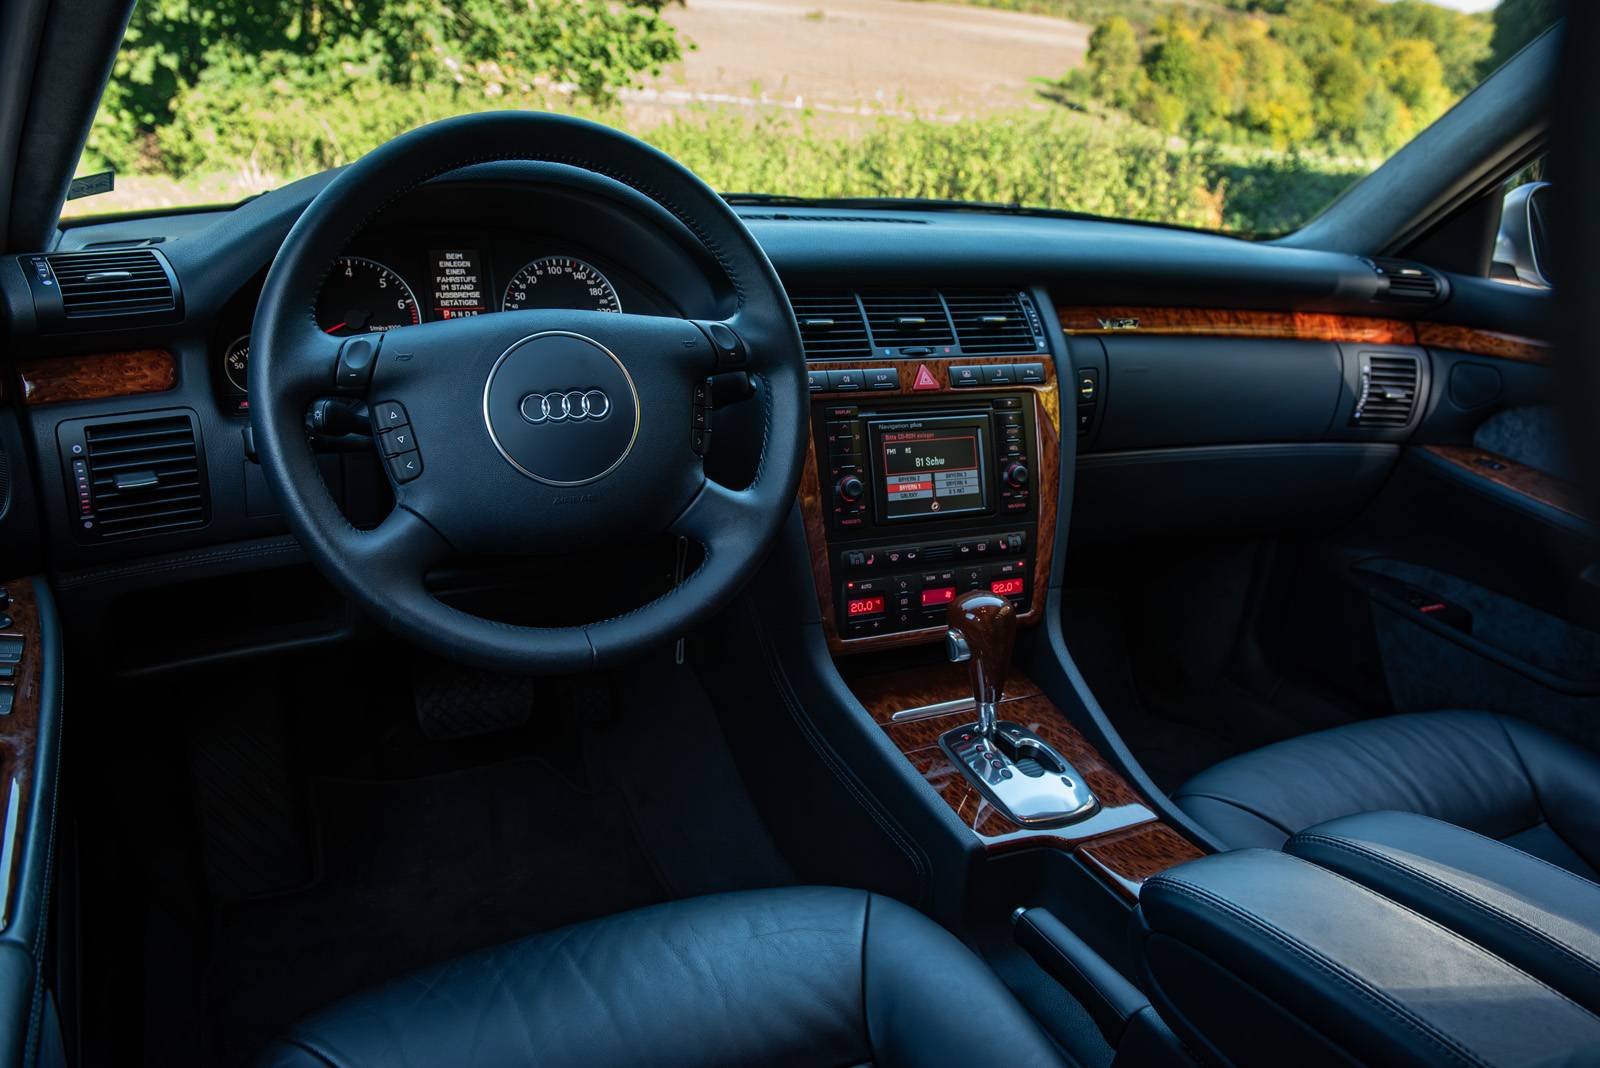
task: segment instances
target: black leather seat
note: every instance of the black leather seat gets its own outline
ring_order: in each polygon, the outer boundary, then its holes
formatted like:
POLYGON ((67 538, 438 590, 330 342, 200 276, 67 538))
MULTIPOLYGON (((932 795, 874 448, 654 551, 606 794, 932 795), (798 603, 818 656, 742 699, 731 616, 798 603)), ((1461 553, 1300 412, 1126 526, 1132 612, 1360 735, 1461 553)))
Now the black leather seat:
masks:
POLYGON ((911 908, 866 892, 832 888, 788 888, 697 898, 612 916, 467 955, 348 999, 302 1023, 264 1062, 276 1068, 363 1068, 596 1065, 803 1065, 807 1066, 1004 1064, 1011 1068, 1069 1063, 989 969, 950 934, 911 908))
POLYGON ((1390 810, 1418 813, 1495 838, 1586 878, 1600 880, 1600 758, 1523 721, 1485 712, 1436 712, 1383 717, 1288 740, 1227 760, 1195 776, 1172 795, 1176 804, 1229 847, 1281 848, 1291 835, 1315 824, 1363 811, 1390 810))

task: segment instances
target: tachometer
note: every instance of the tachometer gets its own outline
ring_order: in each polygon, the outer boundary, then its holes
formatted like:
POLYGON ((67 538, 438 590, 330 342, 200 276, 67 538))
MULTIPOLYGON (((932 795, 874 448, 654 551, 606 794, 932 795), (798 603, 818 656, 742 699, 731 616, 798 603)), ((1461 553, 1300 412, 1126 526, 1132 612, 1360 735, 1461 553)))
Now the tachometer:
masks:
POLYGON ((411 289, 394 270, 373 260, 355 256, 345 256, 338 259, 323 285, 317 304, 317 322, 325 332, 339 337, 368 332, 381 332, 400 327, 414 325, 420 322, 419 306, 411 289))
POLYGON ((579 258, 564 256, 552 256, 537 259, 527 264, 514 274, 503 295, 502 306, 503 310, 519 310, 535 308, 550 308, 621 312, 620 300, 610 281, 592 264, 579 258))

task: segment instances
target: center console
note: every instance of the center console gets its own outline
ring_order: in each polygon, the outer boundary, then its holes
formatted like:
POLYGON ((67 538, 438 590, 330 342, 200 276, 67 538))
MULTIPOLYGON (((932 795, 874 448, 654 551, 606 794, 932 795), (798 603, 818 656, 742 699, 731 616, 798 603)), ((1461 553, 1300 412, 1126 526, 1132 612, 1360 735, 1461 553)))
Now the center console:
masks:
POLYGON ((830 645, 836 653, 942 639, 947 608, 964 591, 982 590, 1008 598, 1026 623, 1040 612, 1054 533, 1056 473, 1059 469, 1056 382, 1052 365, 1039 359, 991 359, 929 360, 887 368, 828 363, 812 365, 812 442, 801 500, 830 645))

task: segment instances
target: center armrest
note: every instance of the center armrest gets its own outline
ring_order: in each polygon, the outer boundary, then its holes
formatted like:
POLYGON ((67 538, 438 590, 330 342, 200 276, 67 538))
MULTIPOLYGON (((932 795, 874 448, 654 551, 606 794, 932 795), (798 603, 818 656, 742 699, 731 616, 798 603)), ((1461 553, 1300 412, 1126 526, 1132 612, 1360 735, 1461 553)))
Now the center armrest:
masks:
POLYGON ((1413 813, 1381 811, 1342 817, 1301 831, 1284 847, 1288 852, 1343 875, 1450 928, 1538 978, 1594 1012, 1600 1012, 1600 885, 1503 843, 1458 826, 1413 813))
POLYGON ((1144 885, 1136 920, 1145 989, 1170 1026, 1223 1064, 1249 1065, 1382 1063, 1412 1065, 1526 1065, 1563 1062, 1600 1048, 1600 1019, 1562 994, 1446 927, 1341 875, 1294 856, 1267 850, 1243 850, 1194 861, 1151 878, 1144 885))

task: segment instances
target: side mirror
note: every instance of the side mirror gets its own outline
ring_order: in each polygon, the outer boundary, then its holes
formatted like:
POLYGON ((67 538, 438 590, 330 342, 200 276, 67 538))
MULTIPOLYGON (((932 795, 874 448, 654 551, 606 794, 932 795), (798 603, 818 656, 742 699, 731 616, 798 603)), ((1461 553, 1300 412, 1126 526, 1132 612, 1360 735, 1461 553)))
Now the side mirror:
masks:
POLYGON ((1499 280, 1544 288, 1552 287, 1548 259, 1548 218, 1551 206, 1550 182, 1532 182, 1520 186, 1507 193, 1503 200, 1501 220, 1496 240, 1491 276, 1499 280))

